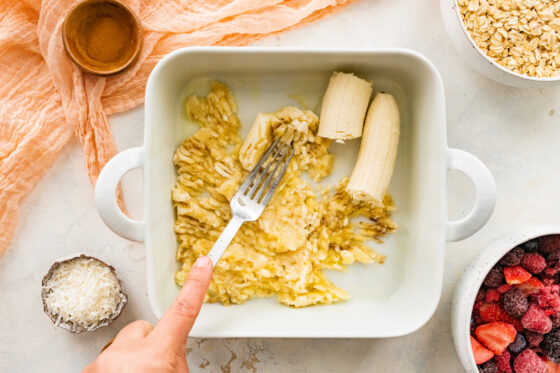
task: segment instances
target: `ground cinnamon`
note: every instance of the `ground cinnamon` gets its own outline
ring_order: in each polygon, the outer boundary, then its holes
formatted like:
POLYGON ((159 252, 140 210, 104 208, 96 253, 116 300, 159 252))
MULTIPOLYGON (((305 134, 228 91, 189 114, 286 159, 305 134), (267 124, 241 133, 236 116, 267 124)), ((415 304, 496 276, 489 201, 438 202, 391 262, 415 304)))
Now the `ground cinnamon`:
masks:
POLYGON ((141 33, 139 23, 133 14, 120 2, 113 0, 86 0, 71 10, 65 22, 63 36, 70 57, 84 69, 94 73, 112 73, 123 70, 119 67, 130 64, 133 58, 138 55, 141 43, 141 33))
POLYGON ((123 55, 126 55, 131 46, 130 37, 131 39, 131 30, 129 25, 113 16, 99 17, 92 23, 85 36, 85 53, 94 60, 106 63, 110 63, 114 61, 118 61, 123 55))

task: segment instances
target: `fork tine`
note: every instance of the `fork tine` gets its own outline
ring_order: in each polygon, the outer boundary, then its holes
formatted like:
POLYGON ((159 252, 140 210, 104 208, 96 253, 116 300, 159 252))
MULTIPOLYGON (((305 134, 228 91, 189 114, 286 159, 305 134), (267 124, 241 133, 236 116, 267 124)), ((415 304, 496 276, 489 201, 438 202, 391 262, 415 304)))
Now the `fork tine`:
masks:
POLYGON ((278 186, 290 162, 290 161, 294 154, 294 150, 295 149, 291 148, 288 157, 285 158, 283 163, 284 163, 282 168, 279 173, 272 182, 267 192, 264 196, 262 201, 259 203, 266 206, 270 200, 278 186))
MULTIPOLYGON (((278 170, 283 166, 285 158, 289 155, 291 147, 288 143, 287 146, 283 146, 281 154, 277 156, 277 161, 274 165, 274 168, 267 173, 267 176, 263 183, 261 188, 258 191, 254 198, 255 201, 259 202, 261 199, 261 197, 268 188, 270 184, 271 179, 276 175, 278 170)), ((277 177, 281 177, 281 175, 277 177)))
POLYGON ((276 139, 273 143, 261 158, 259 162, 257 164, 251 171, 248 175, 245 180, 241 185, 237 193, 239 194, 243 194, 246 192, 245 191, 254 179, 254 178, 257 174, 268 157, 273 150, 278 144, 280 139, 276 139))
MULTIPOLYGON (((268 165, 266 161, 261 167, 264 167, 264 170, 259 175, 255 177, 255 181, 250 186, 250 190, 245 194, 252 199, 254 194, 258 191, 261 186, 262 179, 268 180, 269 179, 268 175, 272 172, 270 171, 276 168, 277 161, 281 160, 283 158, 283 154, 280 158, 279 155, 283 153, 286 148, 286 144, 289 148, 289 145, 281 142, 275 152, 269 158, 268 165)), ((266 186, 267 182, 266 180, 262 185, 263 189, 266 186)))

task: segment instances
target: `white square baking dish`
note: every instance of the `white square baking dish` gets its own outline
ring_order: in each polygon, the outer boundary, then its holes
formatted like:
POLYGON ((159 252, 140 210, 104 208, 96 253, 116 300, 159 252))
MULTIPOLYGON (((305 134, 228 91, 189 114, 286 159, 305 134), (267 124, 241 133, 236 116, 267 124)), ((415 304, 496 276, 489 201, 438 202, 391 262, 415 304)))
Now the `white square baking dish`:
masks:
MULTIPOLYGON (((442 286, 445 242, 462 239, 473 234, 484 225, 492 213, 496 196, 495 183, 487 168, 470 153, 447 148, 444 91, 440 75, 429 61, 417 53, 405 50, 307 50, 268 48, 227 48, 203 47, 177 50, 158 63, 148 81, 145 105, 145 142, 142 147, 125 150, 113 158, 102 171, 96 186, 96 202, 101 218, 117 233, 132 240, 145 241, 147 253, 148 291, 153 310, 159 318, 179 293, 173 277, 179 265, 175 259, 176 241, 173 229, 174 213, 170 200, 170 192, 176 177, 172 159, 173 151, 196 126, 185 119, 182 102, 189 93, 206 94, 211 80, 220 79, 231 88, 238 103, 240 116, 245 132, 259 111, 274 111, 286 105, 303 104, 317 112, 330 75, 335 70, 351 71, 374 82, 374 90, 391 92, 399 103, 402 121, 398 158, 390 190, 399 210, 393 215, 399 230, 375 248, 388 256, 383 265, 351 265, 347 273, 328 272, 329 278, 349 292, 351 299, 334 305, 295 309, 282 306, 273 299, 255 299, 240 305, 227 307, 220 304, 205 304, 191 334, 197 337, 389 337, 411 333, 427 322, 438 305, 442 286), (447 222, 446 172, 457 168, 471 178, 478 193, 473 211, 461 221, 447 222), (143 221, 130 220, 121 213, 115 201, 115 189, 122 175, 133 168, 143 168, 145 188, 143 221)), ((331 182, 352 171, 359 146, 359 139, 343 145, 332 145, 337 157, 331 182)))

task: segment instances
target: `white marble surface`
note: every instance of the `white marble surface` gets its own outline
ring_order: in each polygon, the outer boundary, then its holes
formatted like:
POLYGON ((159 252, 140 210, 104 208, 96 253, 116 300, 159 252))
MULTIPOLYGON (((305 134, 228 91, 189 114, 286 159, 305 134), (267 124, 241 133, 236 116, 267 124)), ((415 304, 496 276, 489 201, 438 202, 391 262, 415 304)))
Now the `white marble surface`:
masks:
MULTIPOLYGON (((495 213, 488 225, 473 237, 458 243, 448 244, 443 294, 436 314, 422 329, 410 335, 392 339, 368 340, 279 340, 267 339, 247 340, 191 340, 188 359, 192 372, 281 372, 458 372, 463 371, 453 348, 449 317, 453 288, 467 262, 492 239, 523 225, 560 222, 559 204, 560 200, 560 89, 540 90, 522 90, 502 86, 481 76, 464 63, 453 48, 443 28, 439 10, 439 0, 363 0, 329 19, 293 32, 259 42, 262 46, 333 47, 407 47, 424 54, 435 63, 445 80, 448 118, 448 145, 472 152, 486 163, 497 179, 499 198, 495 213)), ((147 300, 143 245, 129 242, 116 236, 101 221, 96 213, 80 147, 74 141, 62 154, 54 166, 22 204, 19 228, 11 248, 0 260, 0 372, 76 372, 95 358, 101 347, 126 323, 139 318, 155 321, 147 300), (40 279, 56 258, 78 251, 88 251, 114 264, 127 286, 130 302, 122 316, 111 326, 86 335, 76 336, 54 328, 42 311, 40 300, 40 279)), ((143 120, 142 108, 110 118, 119 149, 140 145, 142 141, 143 120)), ((452 173, 449 178, 449 214, 456 218, 469 209, 472 198, 472 187, 464 176, 452 173)), ((125 199, 134 216, 141 216, 142 185, 139 172, 134 172, 125 179, 125 199)))

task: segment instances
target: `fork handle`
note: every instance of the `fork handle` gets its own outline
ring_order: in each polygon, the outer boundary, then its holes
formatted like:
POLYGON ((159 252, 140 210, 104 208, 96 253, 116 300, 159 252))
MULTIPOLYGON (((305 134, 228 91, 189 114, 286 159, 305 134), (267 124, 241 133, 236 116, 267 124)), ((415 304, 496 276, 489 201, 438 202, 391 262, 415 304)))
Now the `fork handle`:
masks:
POLYGON ((226 227, 217 240, 210 251, 208 255, 212 261, 214 268, 217 263, 234 237, 245 220, 237 215, 233 215, 232 219, 228 223, 226 227))

